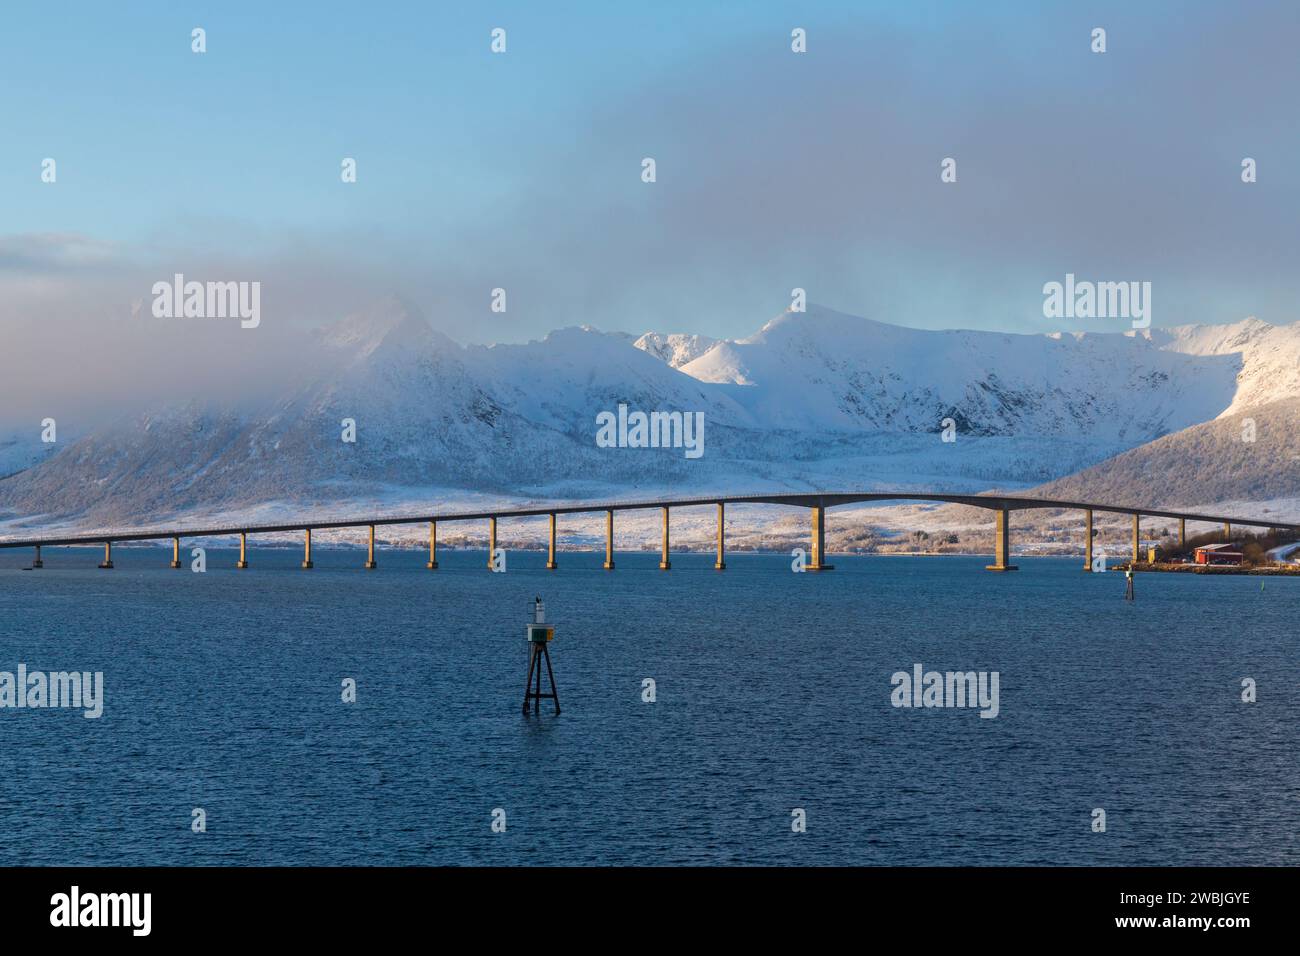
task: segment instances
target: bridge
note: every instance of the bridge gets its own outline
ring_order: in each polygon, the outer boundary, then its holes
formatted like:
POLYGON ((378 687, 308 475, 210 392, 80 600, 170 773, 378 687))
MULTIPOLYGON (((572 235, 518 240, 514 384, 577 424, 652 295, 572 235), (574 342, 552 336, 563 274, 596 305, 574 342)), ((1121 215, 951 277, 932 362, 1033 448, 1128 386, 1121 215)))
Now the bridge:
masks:
POLYGON ((560 515, 605 513, 605 570, 614 570, 614 515, 619 512, 660 509, 662 513, 662 552, 659 568, 670 570, 670 512, 672 508, 716 506, 717 521, 715 569, 725 570, 725 507, 730 504, 762 504, 807 508, 811 515, 810 571, 831 571, 825 552, 826 513, 831 507, 881 501, 923 501, 966 505, 993 511, 995 534, 993 563, 986 567, 991 571, 1013 571, 1017 567, 1010 563, 1010 513, 1025 510, 1076 510, 1085 514, 1084 571, 1093 568, 1093 512, 1132 515, 1132 561, 1140 561, 1140 521, 1143 516, 1179 520, 1179 545, 1185 544, 1187 521, 1221 524, 1227 540, 1234 525, 1300 532, 1300 524, 1280 523, 1272 519, 1236 517, 1092 503, 999 495, 932 493, 905 491, 767 494, 605 502, 472 512, 321 520, 295 523, 156 530, 123 530, 71 536, 0 540, 0 549, 34 547, 33 569, 43 567, 41 547, 103 545, 105 558, 98 567, 111 570, 113 544, 172 539, 172 568, 180 568, 180 540, 238 535, 240 555, 236 568, 249 568, 247 545, 248 535, 304 533, 304 569, 312 568, 311 531, 368 527, 369 536, 366 569, 376 569, 375 527, 428 524, 429 570, 437 569, 437 529, 439 523, 488 520, 488 562, 490 568, 496 549, 498 519, 549 516, 548 570, 557 569, 557 519, 560 515))

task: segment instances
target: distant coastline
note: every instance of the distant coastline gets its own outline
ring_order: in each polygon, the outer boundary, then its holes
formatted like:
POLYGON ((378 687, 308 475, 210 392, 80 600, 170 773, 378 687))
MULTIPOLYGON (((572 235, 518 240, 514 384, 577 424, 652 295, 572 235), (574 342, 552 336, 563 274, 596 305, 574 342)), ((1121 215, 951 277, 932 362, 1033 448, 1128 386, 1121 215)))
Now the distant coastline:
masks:
MULTIPOLYGON (((1210 565, 1138 562, 1134 567, 1135 572, 1161 572, 1188 573, 1208 575, 1255 575, 1300 576, 1300 565, 1269 565, 1261 566, 1227 565, 1210 565)), ((1117 571, 1129 568, 1128 564, 1117 566, 1117 571)))

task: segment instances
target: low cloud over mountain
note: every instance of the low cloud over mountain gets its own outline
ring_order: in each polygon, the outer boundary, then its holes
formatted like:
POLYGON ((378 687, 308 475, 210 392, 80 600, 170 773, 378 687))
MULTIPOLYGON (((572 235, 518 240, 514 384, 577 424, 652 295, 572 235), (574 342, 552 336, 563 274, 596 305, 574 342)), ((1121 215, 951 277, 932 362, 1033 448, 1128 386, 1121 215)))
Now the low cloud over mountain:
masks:
POLYGON ((410 304, 390 298, 305 340, 291 376, 257 383, 255 401, 241 395, 234 373, 230 397, 195 396, 126 417, 55 445, 35 448, 37 432, 0 441, 13 474, 0 481, 0 504, 13 531, 31 519, 84 525, 145 524, 178 516, 284 506, 343 509, 365 500, 394 508, 447 505, 478 493, 532 500, 729 491, 895 488, 961 490, 1034 486, 1067 497, 1114 497, 1149 504, 1300 496, 1300 463, 1291 462, 1300 396, 1300 326, 1271 326, 1252 319, 1233 325, 1062 335, 913 330, 818 308, 781 315, 748 339, 716 341, 695 335, 648 333, 635 340, 585 327, 561 329, 528 344, 464 347, 432 329, 410 304), (596 416, 624 404, 632 411, 703 412, 705 425, 704 457, 689 460, 679 448, 596 447, 596 416), (1255 409, 1256 442, 1240 441, 1241 418, 1255 409), (953 421, 956 441, 942 441, 943 420, 953 421), (355 422, 356 442, 341 440, 347 419, 355 422))

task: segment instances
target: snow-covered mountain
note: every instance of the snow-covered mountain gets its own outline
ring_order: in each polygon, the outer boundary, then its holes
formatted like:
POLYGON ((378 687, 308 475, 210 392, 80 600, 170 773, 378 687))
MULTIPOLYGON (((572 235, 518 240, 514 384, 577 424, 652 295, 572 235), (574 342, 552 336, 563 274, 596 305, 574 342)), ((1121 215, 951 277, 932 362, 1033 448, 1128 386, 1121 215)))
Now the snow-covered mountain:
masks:
POLYGON ((57 450, 54 446, 41 441, 35 429, 29 427, 21 431, 0 435, 0 479, 32 467, 49 457, 57 450))
MULTIPOLYGON (((1180 345, 1201 342, 1195 337, 1163 336, 1165 343, 1137 334, 1016 335, 969 331, 925 331, 886 324, 814 307, 804 314, 785 313, 750 338, 720 343, 681 369, 701 381, 736 385, 732 392, 753 416, 771 426, 838 431, 864 429, 909 432, 938 430, 938 423, 949 416, 957 423, 958 434, 1076 438, 1132 445, 1219 415, 1234 401, 1242 358, 1240 352, 1180 349, 1180 345)), ((1300 346, 1300 329, 1290 329, 1290 340, 1300 346)))
POLYGON ((1150 330, 1149 337, 1160 349, 1185 355, 1215 358, 1227 356, 1235 357, 1238 371, 1230 384, 1233 402, 1217 414, 1225 416, 1300 395, 1300 324, 1275 326, 1251 317, 1237 323, 1217 326, 1200 325, 1150 330))
MULTIPOLYGON (((285 381, 281 392, 249 406, 209 397, 141 413, 91 433, 34 464, 17 455, 20 471, 0 481, 0 505, 14 534, 23 520, 82 525, 149 523, 177 516, 250 511, 282 505, 353 512, 365 501, 402 509, 449 505, 477 494, 532 500, 737 491, 904 487, 972 491, 1033 485, 1072 474, 1157 439, 1250 408, 1300 397, 1300 325, 1274 327, 1252 319, 1234 325, 1113 333, 1021 335, 903 328, 819 308, 779 316, 751 337, 735 341, 650 333, 638 339, 584 327, 563 329, 526 344, 463 347, 433 329, 411 306, 392 298, 325 329, 304 344, 298 367, 308 374, 285 381), (624 404, 632 411, 701 412, 706 422, 704 456, 688 460, 681 448, 598 447, 596 416, 624 404), (943 442, 940 432, 947 417, 956 422, 956 442, 943 442), (348 419, 355 422, 356 442, 342 440, 348 419)), ((1292 480, 1288 475, 1243 485, 1275 492, 1292 480)))
POLYGON ((635 346, 655 356, 674 368, 680 368, 704 354, 717 344, 718 340, 707 336, 690 334, 647 332, 634 341, 635 346))
POLYGON ((1300 399, 1290 398, 1247 409, 1199 424, 1123 453, 1098 465, 1034 489, 1032 495, 1063 500, 1099 501, 1140 507, 1155 502, 1192 509, 1223 502, 1272 502, 1300 496, 1300 399))

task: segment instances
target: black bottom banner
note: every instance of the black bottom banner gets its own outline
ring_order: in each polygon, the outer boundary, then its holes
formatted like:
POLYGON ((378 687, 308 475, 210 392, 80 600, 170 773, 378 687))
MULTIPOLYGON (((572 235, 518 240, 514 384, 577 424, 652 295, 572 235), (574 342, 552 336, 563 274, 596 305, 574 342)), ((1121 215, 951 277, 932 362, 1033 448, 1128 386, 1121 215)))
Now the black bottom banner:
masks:
POLYGON ((843 930, 870 939, 960 937, 977 925, 980 938, 1027 939, 1107 935, 1185 939, 1194 935, 1231 945, 1243 933, 1279 934, 1291 923, 1291 870, 1258 868, 826 869, 592 869, 34 868, 0 870, 0 912, 7 938, 75 936, 80 943, 102 939, 207 943, 253 940, 369 941, 451 930, 482 941, 544 939, 555 933, 609 939, 608 933, 672 933, 689 928, 694 937, 718 935, 732 939, 785 932, 812 937, 843 930), (541 919, 511 919, 521 903, 541 919))

